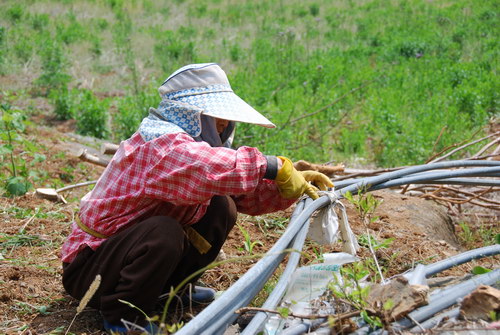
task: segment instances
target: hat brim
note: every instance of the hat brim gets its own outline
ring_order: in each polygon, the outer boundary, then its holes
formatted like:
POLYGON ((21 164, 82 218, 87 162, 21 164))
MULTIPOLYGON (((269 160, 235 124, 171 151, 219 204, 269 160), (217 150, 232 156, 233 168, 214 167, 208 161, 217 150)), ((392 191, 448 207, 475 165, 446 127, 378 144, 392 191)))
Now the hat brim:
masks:
POLYGON ((275 128, 276 126, 269 120, 257 111, 234 93, 226 91, 227 92, 221 92, 191 95, 180 97, 176 100, 195 106, 203 110, 203 114, 217 118, 234 121, 254 124, 269 128, 275 128))

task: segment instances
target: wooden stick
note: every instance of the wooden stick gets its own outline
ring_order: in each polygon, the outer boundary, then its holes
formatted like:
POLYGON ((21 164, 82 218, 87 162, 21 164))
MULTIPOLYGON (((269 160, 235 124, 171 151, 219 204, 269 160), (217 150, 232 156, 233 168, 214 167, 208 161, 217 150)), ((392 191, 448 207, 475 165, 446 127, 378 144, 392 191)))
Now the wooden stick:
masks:
POLYGON ((119 145, 111 143, 105 143, 101 145, 101 153, 103 154, 114 155, 118 149, 119 147, 119 145))
POLYGON ((444 126, 441 130, 433 146, 433 148, 432 152, 434 152, 436 149, 436 147, 440 140, 444 132, 447 128, 447 126, 444 126))
MULTIPOLYGON (((275 310, 256 307, 242 307, 234 312, 238 314, 243 314, 247 312, 253 311, 269 313, 274 314, 279 314, 281 313, 275 310)), ((303 319, 313 319, 324 318, 329 315, 303 315, 295 314, 290 312, 287 316, 291 317, 303 319)), ((336 315, 333 315, 337 321, 347 318, 360 315, 360 311, 351 311, 353 312, 348 312, 336 315)))
POLYGON ((344 173, 348 173, 347 174, 340 177, 335 178, 333 181, 338 181, 352 178, 364 176, 372 176, 387 172, 390 172, 402 169, 406 167, 407 166, 401 166, 403 167, 387 168, 375 170, 366 170, 348 169, 344 169, 344 173))
POLYGON ((86 149, 81 149, 77 157, 84 161, 97 165, 105 167, 109 164, 109 160, 104 159, 94 155, 88 153, 86 149))

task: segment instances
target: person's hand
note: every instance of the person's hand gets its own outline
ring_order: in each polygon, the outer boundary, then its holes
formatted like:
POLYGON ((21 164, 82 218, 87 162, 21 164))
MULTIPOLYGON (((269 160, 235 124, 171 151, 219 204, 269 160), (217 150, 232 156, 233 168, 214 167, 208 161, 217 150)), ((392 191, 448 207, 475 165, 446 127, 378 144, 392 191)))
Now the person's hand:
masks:
POLYGON ((277 175, 275 181, 279 189, 280 193, 283 198, 290 199, 294 199, 298 198, 305 193, 314 200, 319 197, 316 191, 317 189, 306 180, 303 174, 295 169, 291 161, 287 158, 278 155, 278 159, 281 159, 282 163, 282 167, 278 170, 277 175))
POLYGON ((325 191, 329 188, 335 187, 334 186, 334 185, 330 179, 324 174, 320 172, 308 170, 306 171, 300 171, 300 172, 303 176, 307 182, 310 182, 318 188, 323 191, 325 191))

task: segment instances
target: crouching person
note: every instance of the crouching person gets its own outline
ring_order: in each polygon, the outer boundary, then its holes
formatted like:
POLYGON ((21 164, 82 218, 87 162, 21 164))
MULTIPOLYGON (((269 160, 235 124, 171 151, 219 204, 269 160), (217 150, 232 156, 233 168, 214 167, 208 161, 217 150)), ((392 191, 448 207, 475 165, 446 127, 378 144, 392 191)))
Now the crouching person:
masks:
MULTIPOLYGON (((215 63, 188 65, 174 72, 159 89, 162 100, 158 109, 151 109, 149 116, 143 120, 137 132, 123 142, 93 189, 81 199, 80 210, 62 250, 64 288, 74 298, 81 299, 96 276, 101 275, 101 284, 88 305, 101 311, 106 331, 125 333, 127 329, 123 320, 142 326, 150 333, 156 333, 138 309, 147 314, 152 312, 159 296, 168 292, 191 274, 213 262, 236 221, 237 212, 258 215, 284 209, 291 206, 303 193, 317 199, 316 188, 308 182, 314 182, 321 190, 333 186, 327 176, 312 171, 304 177, 287 158, 263 155, 258 149, 244 146, 236 150, 231 149, 230 145, 236 122, 244 122, 274 128, 274 124, 234 94, 223 70, 215 63), (127 301, 139 308, 135 309, 119 300, 127 301)), ((214 291, 207 288, 195 287, 192 298, 206 302, 214 299, 214 291)))

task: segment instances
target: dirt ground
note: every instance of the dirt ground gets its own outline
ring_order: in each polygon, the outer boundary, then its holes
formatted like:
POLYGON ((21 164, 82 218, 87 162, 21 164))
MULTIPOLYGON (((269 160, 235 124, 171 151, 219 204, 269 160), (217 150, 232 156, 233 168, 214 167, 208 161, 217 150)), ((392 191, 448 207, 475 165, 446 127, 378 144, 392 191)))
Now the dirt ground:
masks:
MULTIPOLYGON (((77 302, 65 293, 61 284, 61 264, 59 258, 59 249, 69 231, 73 215, 78 207, 78 200, 91 188, 86 187, 66 192, 67 205, 37 198, 32 192, 22 197, 0 199, 0 311, 0 334, 65 334, 76 313, 77 302)), ((375 214, 380 218, 368 226, 370 233, 380 241, 393 238, 388 247, 377 250, 378 260, 387 271, 385 275, 389 277, 411 268, 417 263, 429 263, 448 257, 466 249, 482 246, 481 241, 458 238, 463 233, 458 225, 449 219, 445 208, 430 201, 410 196, 403 196, 391 191, 381 191, 373 193, 381 203, 375 214)), ((27 135, 32 142, 40 145, 47 158, 45 162, 35 164, 31 169, 47 171, 47 178, 60 181, 66 185, 98 178, 103 168, 81 161, 73 156, 83 139, 70 134, 73 130, 72 122, 58 123, 42 118, 35 123, 41 127, 31 128, 27 135)), ((262 253, 270 248, 284 230, 293 208, 289 210, 259 217, 239 216, 238 223, 249 232, 252 241, 257 241, 253 253, 262 253)), ((207 271, 201 279, 202 283, 221 291, 228 289, 256 260, 248 262, 232 262, 207 271)), ((98 311, 87 309, 77 316, 68 333, 76 334, 102 334, 101 322, 98 311)), ((223 249, 227 257, 235 257, 248 254, 243 245, 244 237, 240 229, 235 227, 223 249)), ((499 261, 498 257, 472 262, 442 273, 441 276, 462 276, 478 265, 488 268, 498 267, 499 261)), ((305 247, 307 257, 303 257, 302 264, 312 263, 318 254, 340 250, 340 244, 324 247, 308 241, 305 247)), ((350 223, 357 236, 366 234, 366 229, 352 205, 344 201, 347 206, 350 223)), ((366 247, 360 251, 360 257, 371 257, 366 247)), ((86 141, 86 145, 98 149, 99 142, 86 141)), ((256 306, 264 300, 265 292, 257 297, 256 306)), ((186 322, 194 311, 188 311, 182 316, 186 322)), ((499 232, 498 222, 492 222, 495 230, 499 232)))

